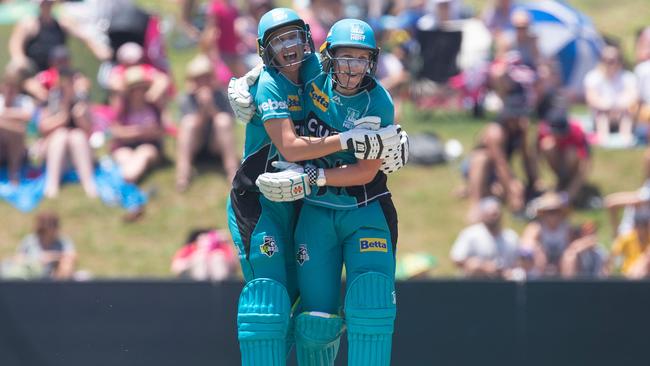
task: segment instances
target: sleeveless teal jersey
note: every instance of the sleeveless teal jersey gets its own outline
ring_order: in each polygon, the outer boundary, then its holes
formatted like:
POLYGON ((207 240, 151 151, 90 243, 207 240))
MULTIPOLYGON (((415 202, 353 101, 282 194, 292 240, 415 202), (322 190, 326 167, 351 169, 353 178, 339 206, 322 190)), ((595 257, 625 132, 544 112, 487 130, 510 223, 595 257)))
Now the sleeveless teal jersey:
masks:
MULTIPOLYGON (((265 67, 257 81, 250 89, 254 104, 257 106, 256 113, 246 126, 244 150, 242 163, 237 173, 233 186, 238 189, 258 191, 254 182, 259 175, 268 171, 276 171, 271 165, 271 161, 284 160, 272 142, 264 127, 264 123, 273 119, 291 118, 296 126, 300 126, 304 118, 303 101, 302 103, 303 88, 302 84, 295 84, 278 71, 272 68, 265 67)), ((318 75, 321 69, 319 59, 314 55, 310 55, 301 68, 301 75, 305 81, 308 76, 318 75)))
MULTIPOLYGON (((368 86, 353 96, 346 96, 334 91, 332 79, 329 75, 322 73, 305 84, 305 91, 303 96, 305 117, 300 131, 301 135, 307 136, 324 137, 354 128, 354 121, 365 116, 377 116, 381 118, 381 126, 385 127, 394 123, 394 107, 392 99, 387 91, 373 79, 368 86)), ((366 205, 379 197, 391 195, 386 186, 386 176, 380 170, 372 181, 366 185, 346 187, 332 187, 326 186, 313 189, 311 194, 305 198, 305 203, 343 210, 352 209, 366 205)), ((331 168, 349 164, 354 164, 356 159, 351 151, 341 151, 309 162, 317 167, 326 168, 331 168)))

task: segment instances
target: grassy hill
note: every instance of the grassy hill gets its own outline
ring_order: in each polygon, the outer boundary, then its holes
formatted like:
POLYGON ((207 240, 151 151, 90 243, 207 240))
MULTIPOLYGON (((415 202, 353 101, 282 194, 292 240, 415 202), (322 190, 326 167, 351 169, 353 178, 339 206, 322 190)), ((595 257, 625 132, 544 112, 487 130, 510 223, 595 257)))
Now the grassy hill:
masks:
MULTIPOLYGON (((145 218, 134 224, 122 223, 120 209, 106 207, 98 200, 87 200, 79 186, 64 186, 59 199, 43 202, 41 208, 56 209, 62 216, 63 232, 74 240, 80 255, 80 267, 102 277, 169 276, 169 265, 171 257, 191 228, 209 226, 226 227, 225 204, 229 188, 220 172, 207 166, 202 166, 189 191, 184 194, 175 193, 173 164, 151 173, 141 185, 145 188, 155 188, 157 193, 148 206, 145 218)), ((457 162, 449 165, 430 167, 409 166, 391 177, 389 182, 400 217, 400 237, 398 256, 414 251, 430 252, 439 259, 435 275, 452 275, 454 269, 447 257, 450 246, 463 224, 468 202, 459 200, 451 194, 461 181, 457 162)), ((588 13, 604 33, 619 35, 629 55, 634 33, 642 24, 650 24, 647 0, 623 0, 616 2, 601 0, 578 0, 571 3, 588 13)), ((642 150, 622 151, 608 151, 596 149, 592 180, 604 194, 620 190, 633 189, 640 185, 642 177, 641 160, 642 150)), ((417 111, 411 106, 407 106, 403 124, 410 133, 434 131, 444 138, 455 138, 461 141, 466 151, 470 149, 484 121, 476 121, 465 116, 441 112, 417 111)), ((0 203, 0 259, 13 253, 21 238, 32 230, 33 214, 22 214, 5 203, 0 203)), ((193 50, 180 52, 169 48, 176 81, 182 86, 182 72, 185 63, 193 54, 193 50)), ((578 212, 578 220, 588 218, 596 220, 601 226, 600 236, 604 244, 608 241, 611 231, 602 212, 578 212)), ((74 44, 75 63, 93 75, 97 65, 86 50, 74 44)), ((3 26, 0 30, 0 66, 5 64, 7 56, 6 43, 10 29, 3 26)), ((146 5, 161 9, 168 15, 175 11, 173 1, 140 1, 146 5)), ((169 156, 174 156, 174 141, 168 140, 165 148, 169 156)), ((524 224, 507 216, 507 223, 520 230, 524 224)), ((237 126, 240 146, 243 127, 237 126)), ((468 1, 471 5, 485 2, 477 0, 468 1)))

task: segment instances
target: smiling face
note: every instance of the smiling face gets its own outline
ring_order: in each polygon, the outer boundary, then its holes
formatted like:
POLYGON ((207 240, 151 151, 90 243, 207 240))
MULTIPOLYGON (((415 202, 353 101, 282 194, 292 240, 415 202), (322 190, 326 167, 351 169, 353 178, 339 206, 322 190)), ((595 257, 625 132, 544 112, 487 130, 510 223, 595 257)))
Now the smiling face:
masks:
POLYGON ((333 60, 333 69, 337 84, 337 91, 347 94, 352 94, 356 92, 364 78, 367 74, 371 67, 371 51, 367 49, 354 48, 350 47, 340 47, 335 50, 333 60))
POLYGON ((269 53, 272 65, 284 71, 297 71, 305 57, 310 51, 306 32, 300 28, 295 26, 283 27, 272 33, 267 44, 266 48, 269 53))

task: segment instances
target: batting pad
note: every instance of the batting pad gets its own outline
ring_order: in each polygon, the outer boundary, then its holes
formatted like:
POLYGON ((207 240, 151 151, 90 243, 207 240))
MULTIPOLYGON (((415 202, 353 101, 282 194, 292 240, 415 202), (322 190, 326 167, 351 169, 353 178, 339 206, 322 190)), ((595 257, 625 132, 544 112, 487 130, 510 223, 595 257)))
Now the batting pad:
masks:
POLYGON ((348 366, 363 366, 367 365, 380 366, 390 366, 392 336, 396 311, 394 281, 387 275, 376 272, 368 272, 358 276, 348 287, 345 299, 345 318, 348 330, 348 366))
POLYGON ((242 360, 242 366, 277 366, 286 364, 286 338, 288 330, 291 304, 287 291, 284 286, 275 280, 263 278, 264 279, 255 279, 247 283, 241 293, 239 301, 237 321, 238 325, 238 335, 242 360))
POLYGON ((295 322, 296 345, 298 364, 300 366, 332 366, 337 355, 340 342, 340 337, 343 331, 343 319, 336 315, 318 312, 303 312, 296 317, 295 322))

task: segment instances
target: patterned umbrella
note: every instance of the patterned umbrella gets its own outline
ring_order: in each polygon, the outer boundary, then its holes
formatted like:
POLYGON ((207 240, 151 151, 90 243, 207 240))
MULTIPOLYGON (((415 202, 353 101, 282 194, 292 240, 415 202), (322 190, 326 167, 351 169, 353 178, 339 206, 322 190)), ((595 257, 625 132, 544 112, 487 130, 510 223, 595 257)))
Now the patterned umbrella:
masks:
POLYGON ((604 45, 603 39, 595 29, 589 18, 562 1, 542 0, 521 5, 531 14, 533 29, 538 36, 538 45, 542 54, 547 57, 555 57, 561 65, 561 73, 564 85, 575 91, 581 91, 584 75, 598 63, 601 49, 604 45))

